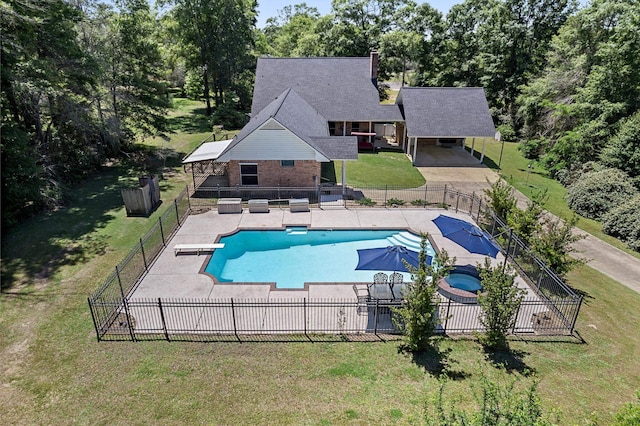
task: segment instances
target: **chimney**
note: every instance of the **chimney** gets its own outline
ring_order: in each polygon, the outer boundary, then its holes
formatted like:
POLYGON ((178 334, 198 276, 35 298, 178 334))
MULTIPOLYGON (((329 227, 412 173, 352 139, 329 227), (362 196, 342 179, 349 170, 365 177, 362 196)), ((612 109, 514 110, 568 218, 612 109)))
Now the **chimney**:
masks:
POLYGON ((379 59, 379 55, 377 51, 372 51, 370 54, 370 72, 371 82, 377 87, 378 65, 379 59))

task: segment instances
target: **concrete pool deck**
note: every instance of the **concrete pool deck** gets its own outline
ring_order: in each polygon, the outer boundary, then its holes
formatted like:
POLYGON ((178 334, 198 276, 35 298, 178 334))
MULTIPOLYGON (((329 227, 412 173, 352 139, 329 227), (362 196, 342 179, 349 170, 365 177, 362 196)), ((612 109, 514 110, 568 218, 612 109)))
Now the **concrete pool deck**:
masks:
MULTIPOLYGON (((475 264, 484 262, 484 256, 471 253, 443 236, 432 220, 442 214, 473 222, 469 215, 441 209, 391 209, 373 208, 369 209, 333 209, 329 210, 313 209, 309 212, 293 213, 283 209, 273 209, 268 213, 249 213, 246 209, 240 214, 219 214, 214 211, 189 216, 152 265, 132 295, 132 299, 154 298, 173 299, 227 299, 231 298, 273 300, 286 298, 355 299, 352 283, 310 283, 303 289, 277 289, 266 283, 247 284, 227 283, 217 283, 212 277, 201 272, 209 259, 209 255, 183 254, 175 255, 172 248, 176 244, 196 244, 217 242, 218 237, 232 233, 239 229, 281 229, 288 226, 303 225, 313 229, 386 229, 390 228, 407 229, 417 233, 428 232, 438 249, 445 248, 451 257, 456 257, 456 264, 475 264)), ((537 297, 521 278, 517 278, 518 286, 527 290, 527 297, 537 297)), ((504 262, 504 256, 499 253, 492 263, 497 264, 504 262)), ((376 271, 371 272, 372 279, 376 271)))

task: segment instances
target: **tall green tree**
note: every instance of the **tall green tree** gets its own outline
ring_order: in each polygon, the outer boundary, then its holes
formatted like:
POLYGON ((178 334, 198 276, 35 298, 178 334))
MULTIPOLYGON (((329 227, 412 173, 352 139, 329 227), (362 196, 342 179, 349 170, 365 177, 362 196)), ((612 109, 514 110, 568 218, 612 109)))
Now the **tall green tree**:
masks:
POLYGON ((253 0, 171 0, 167 2, 173 5, 172 13, 179 25, 180 35, 186 47, 188 67, 199 70, 203 76, 203 95, 207 104, 207 114, 212 115, 210 94, 212 91, 217 105, 223 105, 225 91, 237 89, 244 71, 252 67, 254 61, 250 54, 253 46, 255 21, 257 2, 253 0))

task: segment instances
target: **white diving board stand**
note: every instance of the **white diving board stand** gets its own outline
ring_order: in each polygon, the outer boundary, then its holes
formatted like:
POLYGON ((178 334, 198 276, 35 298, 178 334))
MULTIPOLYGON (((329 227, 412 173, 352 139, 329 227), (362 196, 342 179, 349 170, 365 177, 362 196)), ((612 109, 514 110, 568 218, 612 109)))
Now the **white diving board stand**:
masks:
POLYGON ((212 244, 176 244, 174 247, 174 255, 181 253, 195 253, 198 255, 202 252, 210 252, 216 249, 220 248, 224 248, 224 243, 214 243, 212 244))

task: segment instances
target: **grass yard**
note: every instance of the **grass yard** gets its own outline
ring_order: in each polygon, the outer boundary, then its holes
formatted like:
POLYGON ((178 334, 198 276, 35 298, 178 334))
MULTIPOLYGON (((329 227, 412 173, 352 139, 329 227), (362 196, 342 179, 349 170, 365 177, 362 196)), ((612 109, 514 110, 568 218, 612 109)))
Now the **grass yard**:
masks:
MULTIPOLYGON (((414 167, 404 153, 400 152, 381 151, 376 153, 360 153, 358 156, 358 161, 346 161, 346 178, 349 186, 358 187, 376 186, 383 187, 386 185, 402 188, 412 188, 421 186, 425 184, 425 180, 421 173, 414 167)), ((335 162, 335 174, 339 182, 342 176, 342 162, 335 162)))
MULTIPOLYGON (((544 408, 561 425, 611 424, 613 416, 640 386, 640 296, 584 265, 570 274, 569 282, 586 296, 576 328, 585 341, 512 341, 512 352, 491 357, 474 340, 439 339, 439 351, 413 356, 398 352, 397 343, 178 343, 156 342, 126 343, 97 343, 86 299, 154 222, 159 212, 148 218, 127 218, 119 194, 120 187, 139 172, 140 165, 136 161, 109 166, 79 187, 69 206, 15 227, 2 235, 2 290, 0 297, 0 416, 3 424, 135 424, 182 425, 201 424, 421 424, 424 405, 446 379, 445 397, 469 405, 483 375, 503 383, 518 378, 523 386, 535 379, 540 380, 539 390, 544 408)), ((170 141, 150 140, 145 145, 174 150, 163 172, 161 213, 187 183, 178 160, 207 135, 195 128, 172 135, 170 141)), ((185 102, 177 116, 189 115, 199 104, 185 102)), ((384 160, 387 152, 374 156, 384 160)))
MULTIPOLYGON (((538 192, 546 189, 549 196, 545 208, 555 215, 569 219, 573 213, 565 202, 566 188, 548 176, 546 172, 537 162, 525 159, 518 149, 518 144, 505 142, 501 162, 500 159, 501 143, 488 139, 485 148, 485 164, 497 172, 520 192, 529 197, 538 192)), ((594 220, 579 216, 578 227, 612 245, 640 259, 640 253, 629 249, 627 245, 619 240, 604 233, 601 224, 594 220)), ((481 149, 481 142, 476 141, 475 149, 481 149)), ((467 149, 471 148, 471 142, 467 140, 467 149)), ((474 154, 479 157, 477 150, 474 154)))

